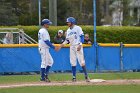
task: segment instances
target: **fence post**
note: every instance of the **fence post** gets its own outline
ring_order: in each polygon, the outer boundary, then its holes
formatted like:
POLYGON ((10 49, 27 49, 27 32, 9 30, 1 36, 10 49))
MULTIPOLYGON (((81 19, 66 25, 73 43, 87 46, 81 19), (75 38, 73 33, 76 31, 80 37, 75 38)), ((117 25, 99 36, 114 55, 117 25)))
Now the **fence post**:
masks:
POLYGON ((124 43, 120 42, 120 71, 123 72, 123 44, 124 43))
POLYGON ((25 42, 24 37, 24 33, 23 29, 20 29, 19 34, 19 44, 24 44, 25 42))
POLYGON ((95 66, 96 70, 95 72, 99 72, 99 68, 98 59, 98 50, 99 46, 97 42, 95 46, 94 45, 95 49, 95 60, 96 68, 95 66))

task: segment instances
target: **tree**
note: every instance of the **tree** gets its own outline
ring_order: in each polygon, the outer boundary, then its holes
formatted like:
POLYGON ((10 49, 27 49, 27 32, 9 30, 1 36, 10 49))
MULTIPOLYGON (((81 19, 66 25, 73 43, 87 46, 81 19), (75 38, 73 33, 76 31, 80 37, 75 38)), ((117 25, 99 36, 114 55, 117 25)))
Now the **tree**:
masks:
POLYGON ((101 11, 101 5, 100 0, 96 0, 96 7, 97 17, 96 15, 97 20, 97 24, 98 26, 101 25, 101 16, 102 18, 101 11))
POLYGON ((49 0, 49 18, 52 22, 53 24, 51 25, 57 26, 57 0, 49 0))
POLYGON ((22 25, 38 25, 38 0, 19 0, 17 1, 18 5, 17 3, 18 8, 20 11, 19 20, 19 24, 22 25))
POLYGON ((1 5, 0 6, 0 16, 1 22, 0 20, 0 25, 17 25, 18 23, 18 18, 14 12, 13 13, 13 8, 11 2, 12 1, 6 0, 2 0, 1 2, 0 0, 1 5))
POLYGON ((123 25, 129 25, 130 18, 129 13, 129 6, 128 6, 130 2, 129 0, 123 0, 123 25))
POLYGON ((69 4, 68 6, 69 2, 66 0, 57 0, 57 12, 58 16, 57 14, 58 25, 65 25, 66 23, 65 24, 66 21, 67 16, 68 18, 67 13, 69 11, 71 11, 69 4))

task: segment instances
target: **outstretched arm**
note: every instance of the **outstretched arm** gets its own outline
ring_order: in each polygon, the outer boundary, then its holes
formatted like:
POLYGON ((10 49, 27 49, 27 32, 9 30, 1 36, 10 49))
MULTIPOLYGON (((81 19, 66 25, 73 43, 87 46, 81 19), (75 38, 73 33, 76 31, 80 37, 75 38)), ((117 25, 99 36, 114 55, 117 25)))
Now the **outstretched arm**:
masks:
POLYGON ((67 39, 59 46, 61 47, 65 46, 64 45, 69 43, 69 40, 67 39))
POLYGON ((54 46, 49 40, 45 40, 47 41, 44 41, 49 47, 56 50, 57 52, 59 49, 59 48, 54 46))
POLYGON ((61 43, 58 49, 59 51, 64 45, 69 43, 69 40, 66 39, 62 44, 61 43))
POLYGON ((44 41, 49 47, 55 49, 55 47, 49 40, 45 40, 47 41, 44 41))

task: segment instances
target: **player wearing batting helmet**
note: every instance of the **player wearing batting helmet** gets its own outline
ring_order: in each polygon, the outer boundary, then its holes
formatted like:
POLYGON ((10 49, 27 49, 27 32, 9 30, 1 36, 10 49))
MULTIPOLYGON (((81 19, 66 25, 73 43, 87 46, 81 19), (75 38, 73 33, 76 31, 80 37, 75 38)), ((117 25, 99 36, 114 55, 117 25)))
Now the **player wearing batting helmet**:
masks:
POLYGON ((50 27, 48 26, 52 24, 52 22, 48 19, 43 19, 41 23, 42 27, 39 31, 38 34, 39 49, 39 51, 41 55, 41 79, 39 80, 43 81, 50 82, 49 78, 48 77, 49 70, 53 64, 53 59, 49 52, 49 48, 55 49, 57 52, 57 47, 54 46, 50 41, 50 36, 47 29, 50 27))
POLYGON ((78 58, 78 61, 83 70, 85 77, 86 82, 89 82, 90 81, 86 70, 85 61, 84 56, 82 43, 84 43, 84 34, 81 27, 76 25, 76 19, 72 17, 68 17, 66 21, 69 28, 67 30, 66 39, 60 46, 60 48, 64 46, 65 44, 69 43, 70 45, 70 61, 72 68, 72 72, 73 76, 72 81, 75 82, 76 80, 76 67, 77 63, 76 61, 78 58))

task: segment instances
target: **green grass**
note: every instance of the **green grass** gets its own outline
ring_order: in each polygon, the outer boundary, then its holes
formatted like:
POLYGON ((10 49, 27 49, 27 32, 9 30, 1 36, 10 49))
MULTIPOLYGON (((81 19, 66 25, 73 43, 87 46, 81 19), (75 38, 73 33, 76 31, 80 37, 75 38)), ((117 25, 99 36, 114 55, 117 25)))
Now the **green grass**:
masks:
MULTIPOLYGON (((28 87, 12 88, 0 89, 0 93, 139 93, 140 89, 140 85, 136 85, 132 84, 133 85, 105 85, 107 86, 101 85, 82 85, 60 86, 44 86, 28 87)), ((128 73, 90 73, 89 76, 92 80, 94 78, 110 80, 115 79, 140 79, 140 74, 139 72, 135 73, 130 72, 128 73)), ((7 76, 0 76, 0 84, 15 83, 30 82, 34 82, 39 81, 40 75, 11 75, 7 76)), ((53 81, 62 81, 71 80, 71 76, 72 77, 70 73, 68 74, 64 74, 64 73, 62 74, 50 74, 50 79, 53 81)), ((83 80, 84 78, 83 74, 79 73, 81 74, 77 74, 77 79, 79 80, 83 80)))
POLYGON ((0 93, 139 93, 140 91, 140 85, 118 85, 104 86, 90 85, 88 86, 48 86, 32 87, 28 87, 14 88, 4 89, 0 89, 0 93))
MULTIPOLYGON (((140 72, 134 72, 136 73, 130 72, 128 73, 90 73, 89 76, 91 79, 103 79, 107 80, 118 79, 140 79, 140 72)), ((40 77, 40 75, 10 75, 6 76, 0 76, 0 84, 12 83, 16 83, 29 82, 35 82, 39 81, 40 77)), ((52 82, 53 81, 64 81, 71 80, 72 78, 71 74, 70 73, 66 74, 67 73, 58 74, 52 73, 54 74, 50 74, 50 76, 49 76, 52 82)), ((77 75, 77 80, 84 80, 84 75, 80 73, 78 74, 77 75)))

